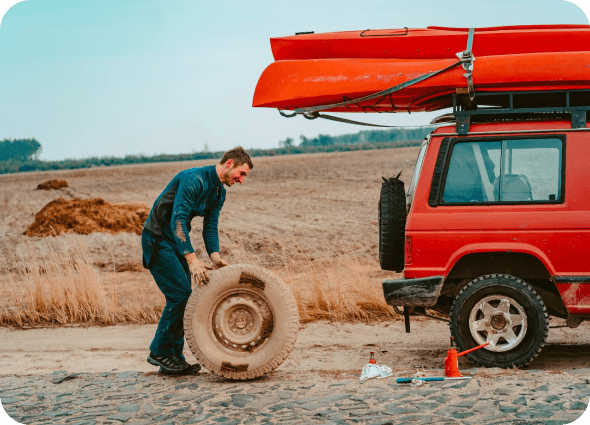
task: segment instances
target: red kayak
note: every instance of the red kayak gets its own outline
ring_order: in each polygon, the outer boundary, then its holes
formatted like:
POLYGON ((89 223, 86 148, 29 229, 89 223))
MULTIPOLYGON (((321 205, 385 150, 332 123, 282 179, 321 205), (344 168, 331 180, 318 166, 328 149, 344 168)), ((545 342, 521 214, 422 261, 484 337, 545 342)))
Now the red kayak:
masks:
MULTIPOLYGON (((341 58, 440 59, 455 58, 456 53, 466 50, 469 28, 431 27, 426 28, 353 31, 316 34, 305 34, 270 39, 274 60, 336 59, 341 58)), ((487 28, 475 28, 472 50, 475 57, 484 56, 507 55, 550 52, 573 52, 590 50, 590 25, 537 25, 535 26, 511 26, 487 28)))
MULTIPOLYGON (((274 62, 265 69, 256 86, 253 102, 253 107, 269 107, 289 110, 336 103, 351 99, 358 99, 409 81, 434 71, 443 69, 459 62, 455 59, 412 60, 404 59, 345 59, 285 60, 274 62)), ((563 52, 559 53, 536 53, 495 56, 476 56, 473 73, 473 83, 476 91, 500 91, 590 89, 590 52, 563 52)), ((326 109, 339 112, 383 112, 432 111, 452 106, 452 94, 459 88, 467 88, 466 72, 460 65, 381 98, 326 109)))

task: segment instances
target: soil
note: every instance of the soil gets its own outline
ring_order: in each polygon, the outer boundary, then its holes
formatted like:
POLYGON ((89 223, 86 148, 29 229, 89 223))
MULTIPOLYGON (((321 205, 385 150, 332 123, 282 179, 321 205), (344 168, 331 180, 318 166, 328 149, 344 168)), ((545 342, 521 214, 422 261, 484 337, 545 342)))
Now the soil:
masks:
POLYGON ((68 200, 59 198, 50 202, 35 215, 35 220, 23 234, 27 236, 57 236, 63 233, 72 232, 78 234, 87 235, 94 232, 100 232, 116 234, 122 232, 131 232, 140 235, 145 221, 149 213, 149 209, 144 204, 111 204, 100 198, 92 199, 78 199, 68 200))
MULTIPOLYGON (((327 256, 326 252, 338 252, 360 257, 375 265, 375 272, 379 274, 377 238, 377 209, 382 178, 396 175, 404 168, 401 178, 408 186, 419 147, 382 150, 294 155, 254 158, 255 165, 243 184, 228 188, 226 201, 219 220, 221 256, 231 264, 254 261, 271 270, 287 261, 317 261, 327 256)), ((142 204, 150 207, 174 175, 187 168, 213 165, 215 160, 133 165, 0 175, 0 274, 17 268, 21 244, 41 242, 42 237, 23 236, 39 211, 56 198, 89 200, 100 198, 110 205, 125 204, 142 204), (38 184, 50 179, 67 180, 69 187, 53 191, 35 190, 38 184)), ((95 233, 80 232, 79 238, 87 245, 96 264, 111 264, 115 266, 138 261, 141 257, 140 233, 106 233, 108 229, 91 226, 95 233)), ((202 218, 193 219, 190 237, 199 259, 209 262, 202 239, 202 218)), ((46 228, 40 234, 48 234, 46 228)))
MULTIPOLYGON (((219 220, 221 255, 231 263, 254 262, 270 269, 299 262, 318 263, 333 251, 342 252, 359 258, 372 268, 375 282, 401 275, 381 271, 378 262, 377 233, 377 206, 382 177, 390 177, 405 169, 401 177, 407 187, 418 152, 416 147, 384 150, 253 158, 256 165, 243 184, 228 188, 227 199, 219 220)), ((18 281, 17 265, 21 263, 23 250, 29 243, 42 249, 45 236, 22 236, 38 211, 53 200, 100 199, 107 205, 135 204, 151 205, 174 175, 187 168, 211 165, 216 161, 195 161, 95 168, 80 170, 23 173, 0 176, 0 296, 5 288, 14 287, 18 281), (49 179, 67 179, 71 187, 55 191, 35 190, 37 185, 49 179)), ((296 374, 311 371, 319 376, 332 373, 356 376, 367 362, 369 351, 375 351, 378 363, 401 369, 421 364, 428 368, 442 368, 449 342, 448 325, 436 321, 415 319, 412 323, 412 334, 405 334, 402 320, 371 325, 314 323, 305 325, 299 335, 294 351, 276 373, 296 374)), ((73 373, 121 370, 155 371, 145 360, 156 325, 85 328, 36 329, 15 331, 0 327, 0 340, 4 343, 0 359, 0 374, 41 374, 64 368, 73 373)), ((101 231, 76 236, 88 246, 94 263, 102 266, 101 273, 111 273, 120 297, 132 296, 141 288, 163 306, 164 300, 148 271, 140 267, 141 249, 139 234, 126 232, 112 233, 101 231)), ((547 371, 547 379, 563 370, 590 366, 590 324, 584 323, 577 329, 551 329, 546 346, 528 368, 547 371)), ((202 219, 193 220, 191 239, 199 259, 208 262, 201 235, 202 219)), ((463 356, 459 366, 472 367, 463 356)), ((187 359, 192 362, 194 358, 187 351, 187 359)), ((138 215, 136 210, 126 212, 138 215)))
MULTIPOLYGON (((377 363, 387 365, 395 371, 410 370, 414 366, 420 365, 429 370, 443 368, 449 345, 447 324, 435 321, 413 322, 411 334, 406 333, 402 321, 373 324, 331 324, 327 322, 318 322, 305 325, 300 330, 295 348, 282 365, 274 372, 295 379, 299 374, 312 372, 319 383, 327 373, 359 379, 361 369, 369 361, 369 352, 375 352, 377 363)), ((158 370, 146 362, 149 346, 157 325, 128 325, 106 327, 38 329, 14 331, 0 327, 0 338, 3 342, 3 348, 0 354, 0 376, 10 374, 24 375, 31 374, 45 374, 64 369, 71 373, 135 370, 141 372, 153 372, 158 370)), ((543 380, 549 382, 562 371, 590 367, 590 359, 587 355, 590 344, 590 324, 584 323, 577 329, 560 328, 551 330, 547 344, 536 359, 523 369, 544 371, 543 380)), ((493 372, 507 375, 518 374, 518 369, 497 370, 480 368, 481 377, 493 372)), ((475 366, 462 356, 459 360, 459 368, 463 370, 475 366)), ((185 344, 185 356, 190 363, 197 361, 185 344)), ((562 325, 564 320, 552 319, 551 325, 562 325)))
POLYGON ((59 189, 68 187, 68 185, 67 181, 54 179, 53 180, 49 180, 45 182, 41 183, 37 186, 36 190, 46 190, 59 189))

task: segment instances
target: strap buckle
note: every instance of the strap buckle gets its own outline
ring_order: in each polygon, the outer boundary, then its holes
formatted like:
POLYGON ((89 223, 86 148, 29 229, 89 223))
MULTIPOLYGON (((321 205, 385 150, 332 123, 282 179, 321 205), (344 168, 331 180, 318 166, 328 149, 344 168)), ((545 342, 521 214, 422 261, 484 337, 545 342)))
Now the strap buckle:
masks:
POLYGON ((465 51, 457 53, 456 55, 462 63, 462 67, 468 72, 462 75, 466 78, 468 87, 469 97, 472 102, 475 98, 475 93, 472 74, 473 71, 475 58, 473 54, 472 49, 474 34, 474 27, 469 29, 468 37, 467 46, 465 51))

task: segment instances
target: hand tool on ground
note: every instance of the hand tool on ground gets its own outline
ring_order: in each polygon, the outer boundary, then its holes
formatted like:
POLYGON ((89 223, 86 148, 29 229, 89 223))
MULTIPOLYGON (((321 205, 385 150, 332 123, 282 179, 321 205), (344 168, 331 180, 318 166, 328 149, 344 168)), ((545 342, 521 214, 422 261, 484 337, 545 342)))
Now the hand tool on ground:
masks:
POLYGON ((398 383, 411 383, 412 379, 414 379, 424 381, 436 381, 457 380, 470 379, 473 377, 455 377, 451 378, 447 377, 414 377, 412 378, 399 378, 395 381, 398 383))

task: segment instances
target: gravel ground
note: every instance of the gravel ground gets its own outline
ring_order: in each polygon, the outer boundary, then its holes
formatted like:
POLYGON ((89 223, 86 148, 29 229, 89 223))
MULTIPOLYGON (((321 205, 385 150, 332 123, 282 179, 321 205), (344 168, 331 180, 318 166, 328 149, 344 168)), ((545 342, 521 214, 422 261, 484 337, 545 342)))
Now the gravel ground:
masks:
MULTIPOLYGON (((534 370, 523 371, 507 376, 499 369, 473 369, 467 372, 474 375, 470 380, 432 383, 417 387, 395 383, 394 377, 361 382, 356 379, 344 380, 326 376, 320 382, 314 374, 304 373, 294 379, 286 379, 281 373, 249 382, 226 381, 209 374, 186 377, 174 377, 131 371, 115 373, 92 373, 70 374, 64 371, 56 371, 52 374, 23 377, 5 376, 0 381, 2 405, 11 417, 24 424, 49 423, 76 424, 191 424, 196 423, 225 425, 274 423, 352 424, 356 423, 393 424, 566 424, 578 419, 587 407, 590 394, 589 368, 565 371, 549 384, 544 381, 543 372, 534 370)), ((430 375, 443 372, 430 370, 430 375)), ((404 376, 411 376, 412 372, 407 371, 404 376)))

